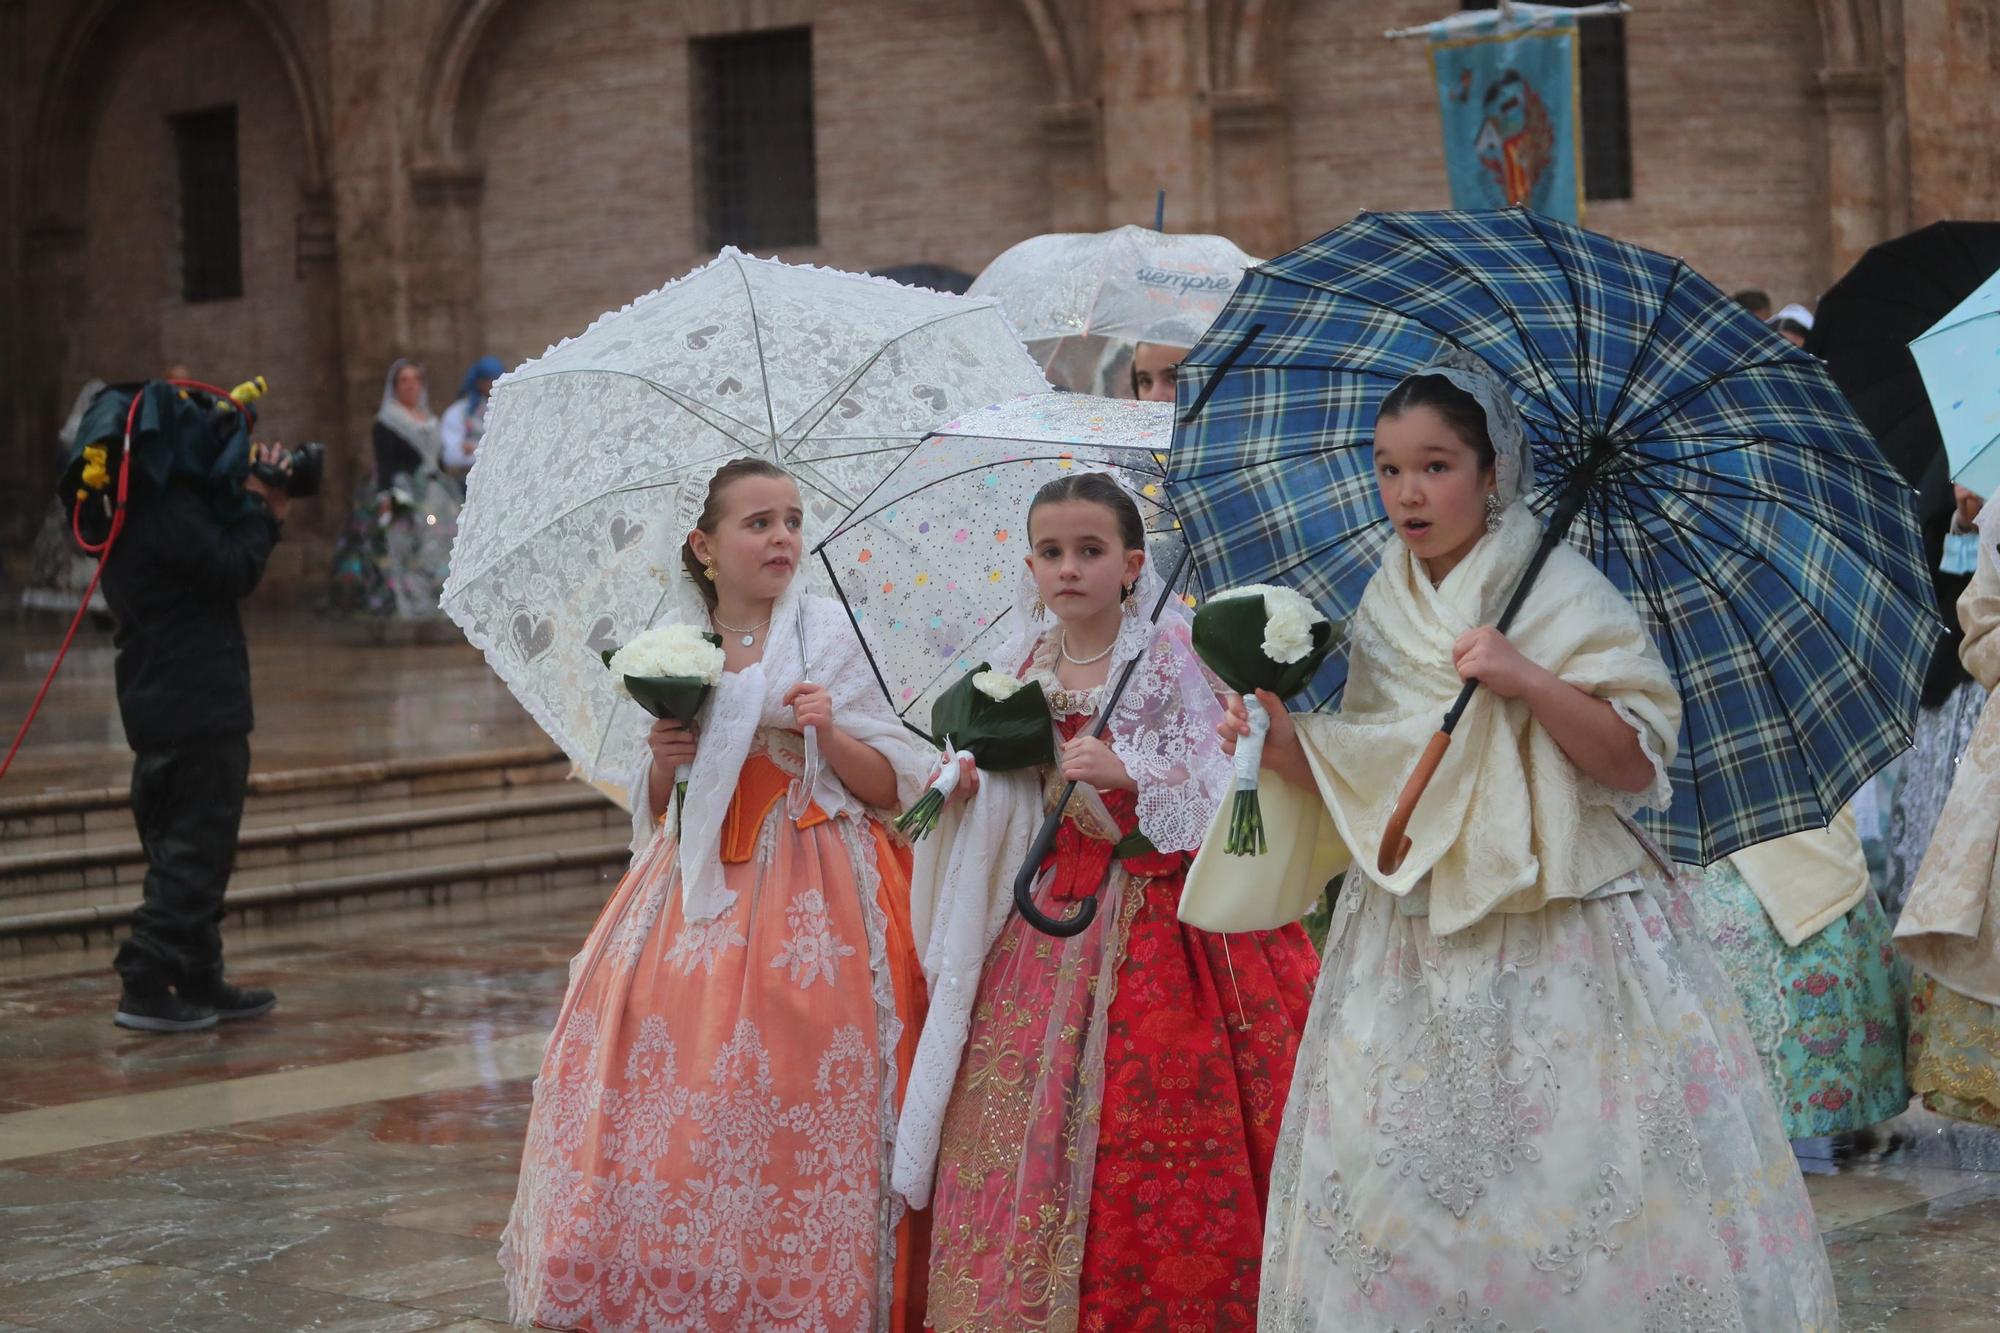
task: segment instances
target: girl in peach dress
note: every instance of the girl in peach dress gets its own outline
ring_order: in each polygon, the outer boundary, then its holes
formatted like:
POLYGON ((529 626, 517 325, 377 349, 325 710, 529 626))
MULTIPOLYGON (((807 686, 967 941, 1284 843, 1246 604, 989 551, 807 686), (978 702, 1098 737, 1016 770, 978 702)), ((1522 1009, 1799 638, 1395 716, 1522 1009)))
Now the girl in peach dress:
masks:
POLYGON ((914 1331, 921 1326, 926 1237, 889 1189, 897 1112, 925 1002, 908 922, 909 861, 876 814, 916 798, 931 768, 928 750, 900 727, 870 676, 855 629, 838 605, 798 589, 802 517, 798 487, 776 466, 744 459, 682 495, 686 572, 677 618, 723 636, 728 668, 694 735, 671 722, 654 723, 646 765, 633 788, 638 855, 571 967, 571 981, 537 1080, 518 1193, 500 1250, 515 1323, 578 1330, 914 1331), (667 819, 676 767, 692 762, 684 811, 667 819), (806 773, 805 727, 817 731, 820 771, 806 773))

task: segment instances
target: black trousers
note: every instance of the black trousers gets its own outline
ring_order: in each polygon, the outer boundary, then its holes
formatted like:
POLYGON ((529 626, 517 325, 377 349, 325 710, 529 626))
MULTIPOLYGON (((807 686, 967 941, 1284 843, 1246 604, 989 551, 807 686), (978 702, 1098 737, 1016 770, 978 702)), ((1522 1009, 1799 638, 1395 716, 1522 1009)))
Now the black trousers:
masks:
POLYGON ((246 733, 194 740, 167 750, 139 752, 135 757, 130 802, 149 867, 144 883, 143 901, 133 921, 131 936, 120 946, 112 966, 128 983, 175 984, 220 976, 222 968, 221 922, 225 889, 233 867, 249 772, 249 742, 246 733))

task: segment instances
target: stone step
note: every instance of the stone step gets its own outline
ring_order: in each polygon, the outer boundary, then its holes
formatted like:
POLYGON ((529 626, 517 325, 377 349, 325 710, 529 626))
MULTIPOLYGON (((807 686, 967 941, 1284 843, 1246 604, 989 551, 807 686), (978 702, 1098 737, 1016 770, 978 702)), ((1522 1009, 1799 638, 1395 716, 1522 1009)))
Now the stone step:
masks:
MULTIPOLYGON (((501 840, 566 838, 583 834, 590 842, 616 836, 628 826, 625 814, 588 785, 567 784, 522 788, 499 799, 317 819, 245 829, 239 838, 233 882, 251 885, 282 878, 342 873, 380 857, 408 856, 428 850, 452 859, 478 853, 467 849, 501 840)), ((137 840, 68 846, 58 837, 0 851, 0 911, 22 911, 114 901, 137 892, 148 870, 143 849, 137 840)))
MULTIPOLYGON (((424 825, 370 832, 365 838, 301 843, 312 855, 301 859, 292 855, 299 847, 276 844, 252 849, 249 866, 240 864, 230 878, 230 890, 258 890, 293 882, 428 869, 438 866, 530 853, 627 844, 630 825, 623 813, 586 788, 581 790, 595 805, 528 818, 508 818, 455 825, 424 825)), ((54 910, 107 908, 140 900, 146 866, 141 858, 77 871, 68 867, 0 878, 0 916, 37 915, 54 910)))
MULTIPOLYGON (((413 759, 399 759, 292 770, 253 772, 249 778, 244 827, 299 822, 302 811, 313 811, 312 818, 331 818, 338 806, 356 807, 357 814, 444 800, 446 804, 471 799, 471 794, 562 782, 571 766, 558 749, 543 745, 413 759)), ((128 788, 117 786, 0 797, 0 849, 31 839, 67 838, 87 844, 107 839, 124 842, 133 836, 128 788)))
MULTIPOLYGON (((602 901, 625 869, 629 854, 624 838, 568 847, 506 848, 493 855, 251 886, 233 883, 225 899, 225 952, 313 939, 520 917, 602 901)), ((0 912, 0 977, 73 970, 107 961, 138 905, 134 896, 113 903, 21 913, 0 912)))

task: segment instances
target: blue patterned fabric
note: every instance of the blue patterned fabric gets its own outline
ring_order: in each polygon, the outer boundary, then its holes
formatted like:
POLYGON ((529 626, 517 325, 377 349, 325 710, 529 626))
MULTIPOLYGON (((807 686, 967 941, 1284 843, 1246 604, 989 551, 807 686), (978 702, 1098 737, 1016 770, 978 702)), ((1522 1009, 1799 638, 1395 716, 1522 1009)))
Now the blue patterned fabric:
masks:
MULTIPOLYGON (((1371 456, 1375 410, 1392 386, 1454 346, 1475 352, 1512 385, 1536 450, 1536 511, 1546 514, 1595 442, 1616 450, 1569 537, 1637 606, 1680 686, 1685 706, 1671 812, 1649 816, 1650 830, 1678 860, 1703 865, 1739 848, 1827 822, 1861 783, 1909 745, 1923 672, 1940 632, 1909 492, 1816 359, 1776 336, 1683 262, 1523 211, 1369 214, 1248 272, 1236 295, 1180 369, 1178 402, 1184 416, 1207 394, 1169 452, 1169 491, 1193 546, 1197 582, 1206 593, 1245 583, 1289 584, 1333 616, 1352 612, 1392 533, 1379 503, 1371 456)), ((1346 663, 1334 659, 1298 706, 1337 705, 1346 663)))

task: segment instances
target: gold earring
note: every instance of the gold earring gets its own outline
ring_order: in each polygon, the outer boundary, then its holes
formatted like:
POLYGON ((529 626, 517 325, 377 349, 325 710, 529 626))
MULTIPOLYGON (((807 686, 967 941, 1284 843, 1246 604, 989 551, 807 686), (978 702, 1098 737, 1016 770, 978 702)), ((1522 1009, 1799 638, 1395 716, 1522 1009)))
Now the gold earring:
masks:
POLYGON ((1041 596, 1038 594, 1033 602, 1031 610, 1032 615, 1037 618, 1041 618, 1047 614, 1047 609, 1041 596))
POLYGON ((707 580, 712 583, 717 579, 715 561, 711 559, 704 561, 704 574, 707 580))
POLYGON ((1123 610, 1129 613, 1136 610, 1136 583, 1126 589, 1122 602, 1123 610))

